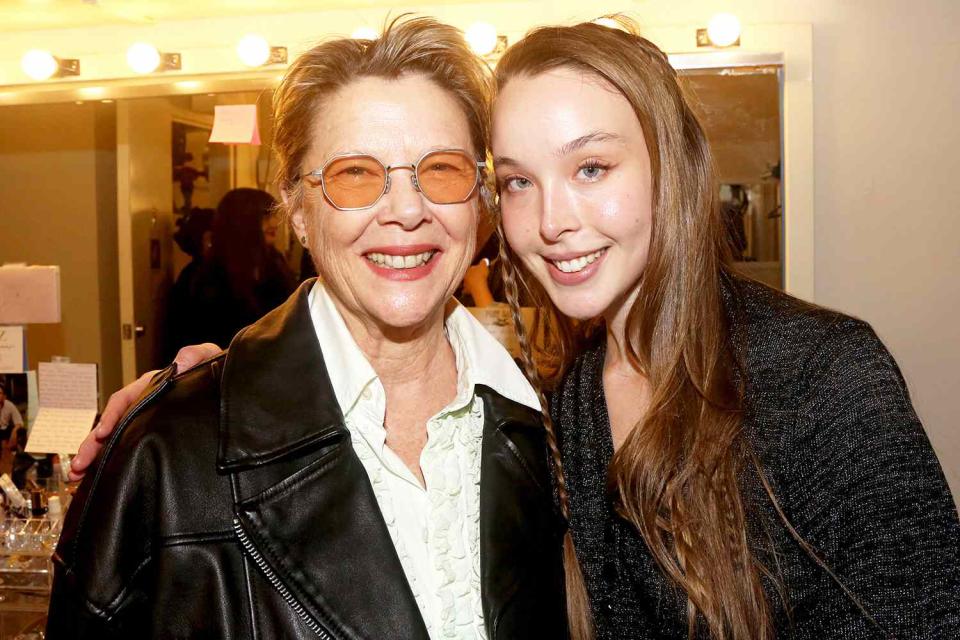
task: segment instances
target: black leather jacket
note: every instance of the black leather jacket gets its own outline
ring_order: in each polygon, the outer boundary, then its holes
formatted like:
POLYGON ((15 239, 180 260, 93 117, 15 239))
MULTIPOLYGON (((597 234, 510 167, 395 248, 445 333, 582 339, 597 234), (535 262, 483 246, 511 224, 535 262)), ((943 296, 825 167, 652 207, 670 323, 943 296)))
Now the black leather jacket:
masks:
MULTIPOLYGON (((66 518, 57 554, 47 638, 240 638, 427 639, 427 632, 364 470, 354 451, 328 376, 307 308, 308 282, 285 303, 236 337, 228 352, 180 376, 165 372, 122 422, 80 488, 66 518)), ((477 387, 484 406, 480 501, 482 604, 489 639, 566 638, 561 553, 561 528, 554 504, 543 435, 538 414, 483 387, 477 387)))

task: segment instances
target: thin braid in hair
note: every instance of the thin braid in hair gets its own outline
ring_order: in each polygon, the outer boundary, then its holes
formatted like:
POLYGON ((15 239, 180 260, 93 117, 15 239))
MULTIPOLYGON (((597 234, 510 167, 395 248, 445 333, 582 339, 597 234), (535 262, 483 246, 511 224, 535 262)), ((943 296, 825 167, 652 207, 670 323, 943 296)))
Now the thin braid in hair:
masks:
POLYGON ((549 404, 543 391, 542 380, 533 357, 530 343, 521 315, 516 272, 513 267, 501 226, 497 224, 499 262, 505 293, 510 309, 515 331, 520 348, 521 358, 525 372, 539 399, 550 457, 556 485, 560 511, 567 525, 563 540, 563 560, 565 576, 568 620, 571 640, 593 640, 594 633, 589 598, 581 568, 577 557, 569 524, 570 520, 569 495, 554 423, 551 418, 549 404))
POLYGON ((550 416, 549 404, 542 389, 542 380, 535 363, 520 309, 519 298, 519 288, 516 281, 516 275, 509 263, 509 258, 506 254, 504 239, 498 231, 499 243, 499 262, 506 296, 511 309, 512 319, 520 347, 521 357, 525 372, 536 392, 540 402, 553 466, 556 470, 556 481, 561 511, 564 518, 569 520, 569 501, 568 490, 562 469, 562 461, 552 420, 550 416))

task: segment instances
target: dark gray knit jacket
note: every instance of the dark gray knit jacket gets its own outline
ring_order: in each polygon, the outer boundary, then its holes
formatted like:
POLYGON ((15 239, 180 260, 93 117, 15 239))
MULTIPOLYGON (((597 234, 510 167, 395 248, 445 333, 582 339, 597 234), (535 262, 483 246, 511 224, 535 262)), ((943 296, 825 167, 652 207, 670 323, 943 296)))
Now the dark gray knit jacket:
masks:
MULTIPOLYGON (((802 640, 887 638, 960 639, 960 524, 942 470, 910 402, 905 383, 893 359, 867 323, 803 303, 753 282, 730 281, 725 297, 746 379, 745 432, 790 522, 869 612, 875 625, 791 537, 754 476, 745 478, 753 530, 767 529, 778 558, 780 580, 786 591, 786 603, 769 588, 778 637, 802 640)), ((588 587, 600 639, 687 638, 685 602, 655 565, 638 531, 614 514, 606 488, 606 472, 613 450, 602 384, 603 341, 577 359, 553 397, 554 415, 561 433, 563 459, 571 497, 571 526, 588 587)), ((771 555, 757 551, 771 569, 776 566, 771 555)), ((770 544, 757 538, 757 550, 770 544)))

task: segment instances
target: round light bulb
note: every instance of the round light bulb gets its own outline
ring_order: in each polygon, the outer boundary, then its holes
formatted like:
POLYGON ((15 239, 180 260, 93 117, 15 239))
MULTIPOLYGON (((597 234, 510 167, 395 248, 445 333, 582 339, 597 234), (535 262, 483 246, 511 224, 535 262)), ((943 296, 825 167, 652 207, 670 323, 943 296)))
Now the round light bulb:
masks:
POLYGON ((497 44, 497 31, 495 27, 489 23, 477 22, 470 26, 466 32, 465 36, 472 50, 477 54, 482 56, 493 52, 497 44))
POLYGON ((129 47, 126 54, 127 63, 136 73, 145 74, 153 72, 160 66, 161 58, 160 53, 156 47, 148 43, 138 42, 129 47))
POLYGON ((353 39, 364 40, 376 40, 379 36, 378 32, 374 29, 368 26, 360 26, 354 30, 351 36, 353 39))
POLYGON ((50 52, 39 50, 28 50, 21 59, 21 68, 29 77, 35 80, 45 80, 51 78, 57 71, 59 66, 55 57, 50 52))
POLYGON ((250 67, 258 67, 264 65, 270 57, 270 45, 262 36, 251 34, 241 39, 237 46, 237 53, 243 63, 250 67))
POLYGON ((710 40, 716 47, 725 47, 734 44, 740 36, 741 32, 741 26, 739 20, 735 15, 727 13, 721 13, 713 16, 708 24, 707 33, 710 40))

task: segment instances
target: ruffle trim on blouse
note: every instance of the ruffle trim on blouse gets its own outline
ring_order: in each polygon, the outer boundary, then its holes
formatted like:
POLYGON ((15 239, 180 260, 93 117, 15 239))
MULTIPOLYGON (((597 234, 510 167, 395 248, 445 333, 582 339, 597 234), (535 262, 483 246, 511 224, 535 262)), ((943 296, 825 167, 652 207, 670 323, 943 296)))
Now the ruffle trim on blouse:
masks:
MULTIPOLYGON (((364 438, 355 439, 357 453, 369 476, 374 493, 412 591, 432 638, 473 639, 485 640, 481 594, 480 555, 480 469, 483 425, 482 402, 475 397, 468 407, 446 414, 428 423, 428 442, 422 457, 428 484, 427 494, 430 508, 426 533, 428 550, 438 581, 436 597, 440 604, 439 621, 429 614, 424 586, 417 580, 418 570, 399 533, 392 496, 387 487, 384 464, 364 438)), ((355 427, 347 417, 348 426, 355 427)))

